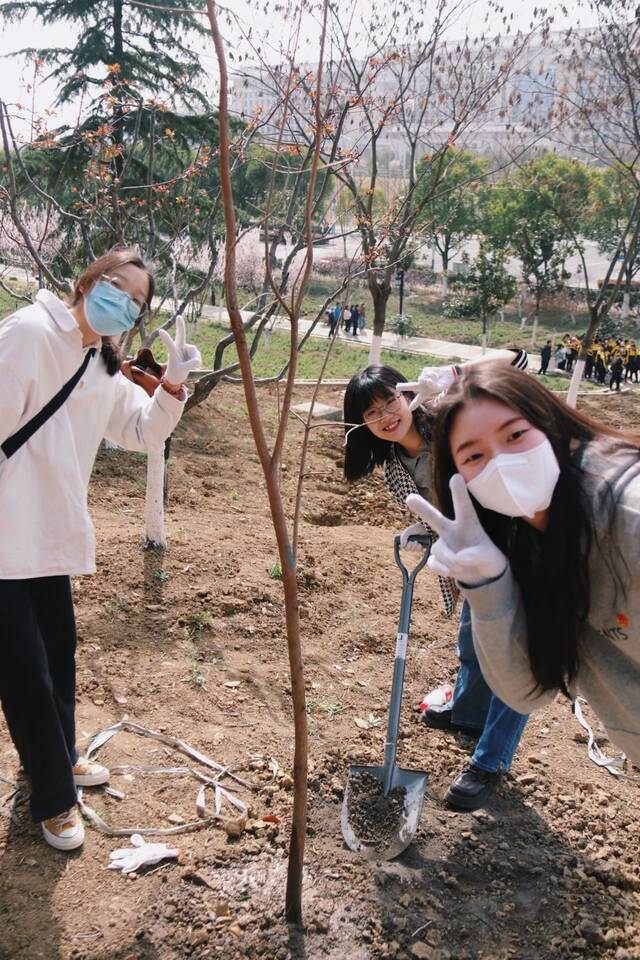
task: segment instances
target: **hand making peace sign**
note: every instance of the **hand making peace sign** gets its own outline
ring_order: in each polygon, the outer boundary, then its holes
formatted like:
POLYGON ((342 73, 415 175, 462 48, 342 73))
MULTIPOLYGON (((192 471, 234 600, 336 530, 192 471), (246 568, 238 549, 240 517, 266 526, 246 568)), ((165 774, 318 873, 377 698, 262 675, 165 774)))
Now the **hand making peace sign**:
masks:
POLYGON ((407 507, 438 533, 440 539, 433 545, 427 565, 433 572, 446 577, 451 577, 466 586, 475 586, 498 577, 505 571, 508 561, 504 554, 493 542, 482 527, 462 476, 456 473, 450 481, 454 512, 454 519, 450 520, 440 513, 433 505, 417 494, 410 494, 406 500, 407 507))
POLYGON ((199 350, 193 345, 186 343, 185 324, 183 317, 179 316, 176 320, 176 335, 174 341, 166 330, 161 329, 157 332, 167 348, 168 362, 166 372, 166 380, 171 384, 178 386, 187 380, 189 373, 201 366, 202 360, 199 350))

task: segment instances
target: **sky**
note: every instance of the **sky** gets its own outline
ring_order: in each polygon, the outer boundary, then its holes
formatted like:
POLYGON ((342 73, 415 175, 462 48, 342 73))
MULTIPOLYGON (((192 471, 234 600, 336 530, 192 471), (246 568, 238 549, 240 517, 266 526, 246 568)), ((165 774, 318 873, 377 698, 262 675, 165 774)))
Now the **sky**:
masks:
MULTIPOLYGON (((0 72, 0 98, 10 104, 19 103, 30 106, 34 93, 28 88, 33 79, 33 64, 7 55, 28 45, 37 48, 52 46, 68 46, 71 41, 69 25, 63 24, 44 26, 34 20, 25 19, 21 24, 3 26, 0 35, 0 72)), ((253 39, 257 38, 257 22, 264 22, 264 31, 268 33, 263 50, 271 49, 270 61, 276 59, 279 45, 286 43, 293 17, 275 14, 263 19, 255 17, 255 0, 226 0, 226 7, 248 27, 252 25, 253 39)), ((585 8, 585 0, 566 0, 566 4, 550 3, 549 10, 555 17, 554 28, 563 29, 579 21, 586 27, 593 22, 585 8)), ((513 15, 513 28, 526 30, 540 4, 540 0, 501 0, 506 15, 513 15)), ((317 59, 317 25, 308 16, 302 27, 302 48, 305 61, 317 59)), ((475 0, 470 12, 457 28, 462 36, 466 26, 472 33, 475 25, 483 23, 489 0, 475 0)), ((52 105, 56 93, 52 84, 39 79, 35 94, 35 108, 37 113, 52 105)), ((237 51, 241 43, 237 27, 222 22, 222 27, 229 49, 237 51)), ((207 46, 201 51, 207 75, 206 82, 214 86, 215 61, 211 49, 207 46)), ((353 0, 352 6, 345 5, 345 16, 351 10, 356 17, 366 14, 371 5, 370 0, 353 0)), ((56 120, 74 121, 75 111, 68 107, 56 113, 56 120)), ((17 123, 16 130, 24 135, 28 133, 28 125, 17 123)), ((501 23, 498 19, 495 24, 495 33, 501 32, 501 23)), ((270 9, 274 9, 273 0, 267 0, 270 9)))

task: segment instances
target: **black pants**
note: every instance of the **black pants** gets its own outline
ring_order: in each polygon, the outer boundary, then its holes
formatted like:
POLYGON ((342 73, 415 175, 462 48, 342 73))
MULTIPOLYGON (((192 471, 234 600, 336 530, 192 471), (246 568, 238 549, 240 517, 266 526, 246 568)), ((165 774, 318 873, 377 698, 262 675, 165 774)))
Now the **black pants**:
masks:
POLYGON ((19 580, 0 580, 0 699, 9 730, 25 771, 31 782, 31 813, 36 822, 53 817, 72 807, 77 802, 72 768, 77 759, 75 740, 75 664, 76 630, 69 576, 57 576, 19 580))

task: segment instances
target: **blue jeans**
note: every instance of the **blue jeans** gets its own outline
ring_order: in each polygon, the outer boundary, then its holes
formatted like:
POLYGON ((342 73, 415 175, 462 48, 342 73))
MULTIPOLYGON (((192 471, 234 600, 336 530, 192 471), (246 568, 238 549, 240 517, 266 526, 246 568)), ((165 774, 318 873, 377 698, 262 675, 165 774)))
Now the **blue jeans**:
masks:
POLYGON ((469 604, 465 601, 462 610, 457 643, 457 651, 460 662, 452 703, 452 722, 457 725, 482 732, 472 758, 473 765, 489 772, 509 769, 528 717, 511 709, 494 695, 484 680, 474 648, 469 604))

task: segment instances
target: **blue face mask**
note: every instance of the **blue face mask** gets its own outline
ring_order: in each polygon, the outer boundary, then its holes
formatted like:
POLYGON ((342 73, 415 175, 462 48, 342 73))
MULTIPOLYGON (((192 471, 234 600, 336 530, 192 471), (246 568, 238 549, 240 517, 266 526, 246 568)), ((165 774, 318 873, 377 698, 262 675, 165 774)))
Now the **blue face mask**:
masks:
POLYGON ((109 282, 99 280, 94 285, 84 299, 84 308, 87 321, 92 329, 101 336, 115 336, 127 332, 133 327, 141 312, 137 303, 124 291, 119 289, 109 282))

